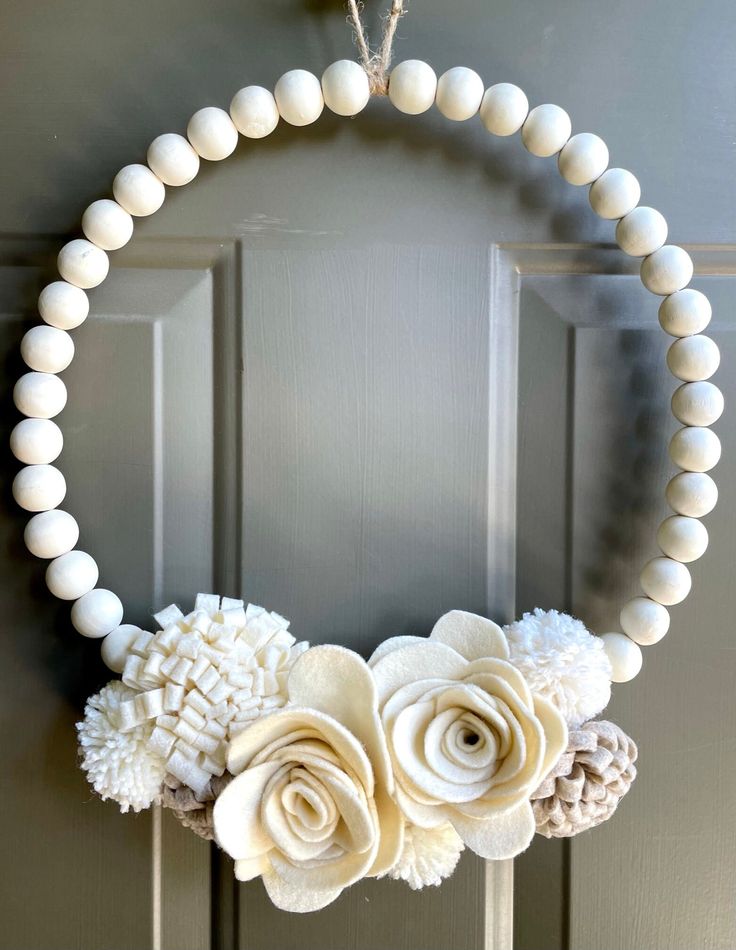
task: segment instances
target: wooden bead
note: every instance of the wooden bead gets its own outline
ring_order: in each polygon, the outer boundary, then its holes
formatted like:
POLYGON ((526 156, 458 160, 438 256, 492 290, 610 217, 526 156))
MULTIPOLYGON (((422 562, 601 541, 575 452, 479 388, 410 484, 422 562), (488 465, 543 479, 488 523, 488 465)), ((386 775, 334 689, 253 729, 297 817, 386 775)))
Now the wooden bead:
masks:
POLYGON ((684 288, 691 281, 693 274, 693 263, 688 253, 683 249, 675 245, 665 245, 644 259, 641 265, 641 280, 645 287, 652 293, 664 296, 674 293, 684 288))
POLYGON ((57 263, 59 272, 63 279, 79 288, 86 289, 95 287, 102 283, 108 274, 109 266, 109 260, 106 252, 89 241, 82 239, 75 239, 63 246, 58 254, 57 263))
POLYGON ((88 239, 97 246, 106 251, 116 250, 127 244, 133 235, 134 225, 132 217, 120 204, 110 199, 101 199, 92 203, 85 211, 82 218, 82 229, 88 239))
POLYGON ((227 112, 217 107, 205 107, 194 114, 187 125, 187 138, 199 156, 210 161, 217 161, 224 160, 235 150, 238 140, 238 131, 227 112))
POLYGON ((562 149, 570 137, 571 131, 571 121, 569 115, 559 106, 552 104, 541 104, 530 111, 521 129, 522 141, 527 150, 538 157, 551 157, 562 149))
POLYGON ((630 171, 620 168, 609 168, 590 186, 589 199, 591 206, 597 215, 608 220, 622 218, 636 208, 641 196, 641 189, 638 180, 630 171))
POLYGON ((122 624, 108 634, 103 640, 101 646, 101 657, 106 666, 112 671, 119 674, 123 672, 131 647, 142 631, 140 627, 130 624, 122 624))
POLYGON ((434 70, 425 62, 413 59, 401 62, 390 72, 388 94, 391 103, 404 114, 416 115, 427 111, 434 104, 437 88, 437 79, 434 70))
POLYGON ((670 616, 668 610, 663 606, 647 597, 640 597, 632 598, 621 610, 620 619, 622 629, 627 636, 636 643, 643 646, 653 645, 658 642, 667 634, 670 624, 670 616))
POLYGON ((679 429, 673 436, 669 446, 669 453, 672 460, 678 467, 686 471, 703 472, 710 470, 719 462, 721 454, 721 444, 717 434, 707 427, 692 426, 679 429))
POLYGON ((54 374, 62 371, 68 367, 74 357, 74 345, 71 337, 66 331, 44 324, 33 327, 27 331, 21 342, 21 355, 25 362, 31 369, 41 372, 54 374))
POLYGON ((598 136, 592 133, 583 132, 572 136, 563 147, 558 158, 558 169, 563 178, 571 184, 580 186, 589 184, 599 178, 608 166, 609 158, 609 151, 604 141, 598 136))
POLYGON ((27 524, 24 533, 24 540, 27 548, 34 556, 44 559, 52 559, 60 556, 72 550, 78 541, 79 535, 79 527, 73 516, 64 511, 57 509, 53 509, 38 513, 31 518, 27 524))
POLYGON ((453 121, 464 121, 470 119, 478 113, 484 94, 484 84, 478 73, 469 68, 460 66, 449 69, 438 79, 435 100, 438 109, 442 115, 453 121))
POLYGON ((27 418, 20 421, 11 432, 10 445, 13 455, 21 462, 30 465, 51 463, 59 456, 63 447, 63 436, 60 428, 52 420, 37 418, 27 418))
POLYGON ((681 472, 672 478, 666 487, 666 499, 671 508, 679 514, 694 518, 700 518, 708 514, 715 508, 718 498, 718 489, 712 477, 706 473, 694 472, 681 472))
POLYGON ((624 634, 616 632, 602 634, 604 648, 612 667, 612 681, 616 683, 624 683, 634 679, 641 669, 643 661, 642 653, 638 644, 624 634))
POLYGON ((80 550, 72 550, 51 561, 46 570, 46 584, 53 595, 62 600, 77 600, 95 587, 99 576, 99 571, 96 563, 90 555, 80 550))
POLYGON ((632 257, 644 257, 650 255, 663 246, 668 234, 668 228, 666 220, 660 212, 647 206, 640 206, 635 208, 621 219, 617 225, 615 234, 617 242, 623 251, 632 257))
POLYGON ((115 199, 129 214, 140 217, 154 214, 162 205, 165 198, 165 188, 162 182, 147 166, 140 164, 132 164, 122 168, 115 177, 112 188, 115 199))
POLYGON ((680 422, 687 426, 707 427, 713 424, 722 414, 724 407, 724 400, 721 391, 712 383, 708 381, 686 382, 673 393, 671 404, 673 413, 680 422))
POLYGON ((667 356, 667 364, 672 374, 683 381, 694 381, 707 379, 715 373, 720 363, 720 350, 712 338, 697 334, 676 340, 669 349, 667 356))
POLYGON ((707 529, 697 518, 675 515, 664 520, 658 529, 657 542, 663 553, 670 558, 682 562, 691 562, 698 559, 705 553, 709 541, 707 529))
POLYGON ((165 185, 176 186, 186 185, 194 179, 199 171, 200 163, 199 157, 185 137, 175 133, 165 133, 154 139, 147 150, 147 161, 149 166, 154 173, 165 185))
POLYGON ((362 66, 355 61, 344 59, 331 64, 323 73, 321 81, 321 86, 324 102, 331 111, 340 116, 354 116, 365 108, 370 98, 370 89, 368 77, 362 66))
POLYGON ((656 602, 666 606, 672 605, 682 602, 690 592, 691 586, 691 574, 685 565, 669 557, 656 557, 649 561, 642 570, 640 577, 641 586, 645 593, 656 602))
POLYGON ((64 281, 55 281, 45 287, 41 292, 38 302, 39 313, 46 323, 59 329, 68 330, 77 327, 87 318, 89 311, 89 301, 87 295, 82 289, 64 281))
POLYGON ((96 588, 86 593, 75 602, 72 608, 71 615, 72 624, 81 635, 93 639, 98 639, 106 636, 120 625, 123 618, 123 605, 119 598, 111 591, 101 588, 96 588))
POLYGON ((250 85, 238 91, 233 98, 230 108, 230 116, 238 131, 247 138, 259 139, 269 135, 277 126, 279 119, 279 112, 273 94, 262 86, 250 85))
POLYGON ((26 511, 35 512, 45 511, 57 507, 63 499, 66 493, 66 484, 63 474, 52 465, 46 464, 24 466, 15 476, 12 487, 13 496, 17 504, 26 511))
POLYGON ((288 123, 294 126, 301 127, 311 124, 317 120, 323 111, 324 103, 321 86, 317 77, 310 72, 302 69, 295 69, 283 74, 277 82, 274 91, 275 100, 281 117, 288 123))
POLYGON ((659 322, 665 332, 672 336, 679 337, 684 337, 700 333, 709 325, 712 315, 712 309, 708 298, 699 291, 692 288, 685 288, 665 298, 659 306, 659 322))
POLYGON ((52 418, 62 411, 66 403, 67 397, 66 387, 62 380, 56 375, 34 371, 23 375, 15 385, 13 395, 15 405, 22 414, 30 417, 48 419, 52 418))
POLYGON ((487 89, 483 97, 480 108, 480 117, 483 124, 488 131, 497 136, 509 136, 519 131, 523 125, 529 113, 529 104, 526 94, 517 86, 510 83, 498 83, 487 89))

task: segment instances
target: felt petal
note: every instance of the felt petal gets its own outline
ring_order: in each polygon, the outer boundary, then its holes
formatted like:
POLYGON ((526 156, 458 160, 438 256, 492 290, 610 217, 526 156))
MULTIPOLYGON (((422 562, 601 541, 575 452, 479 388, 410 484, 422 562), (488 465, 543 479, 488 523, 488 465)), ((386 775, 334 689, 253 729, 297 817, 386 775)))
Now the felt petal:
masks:
POLYGON ((379 847, 373 864, 368 872, 369 876, 380 876, 394 866, 403 851, 405 822, 402 814, 397 804, 389 795, 384 787, 380 786, 376 788, 375 800, 379 823, 379 847))
POLYGON ((340 854, 338 848, 333 856, 328 855, 325 860, 317 860, 310 862, 294 862, 275 848, 269 856, 272 868, 283 881, 304 889, 321 889, 343 888, 352 884, 364 877, 374 861, 377 851, 377 836, 374 845, 367 852, 345 852, 340 854))
POLYGON ((272 846, 271 839, 262 827, 260 811, 264 789, 281 766, 278 762, 263 764, 248 770, 235 778, 217 797, 213 810, 213 820, 215 837, 219 846, 236 860, 253 858, 268 852, 272 846))
POLYGON ((237 880, 243 882, 249 881, 263 874, 270 866, 268 859, 264 854, 256 857, 247 859, 239 859, 235 861, 234 873, 237 880))
POLYGON ((435 680, 439 678, 455 680, 462 678, 467 667, 467 662, 452 648, 442 643, 421 642, 396 649, 377 662, 373 669, 378 691, 379 708, 383 705, 390 696, 403 686, 427 679, 435 680))
POLYGON ((368 665, 372 667, 387 654, 395 650, 405 646, 417 643, 426 643, 428 638, 406 635, 402 636, 397 636, 384 641, 379 645, 368 660, 368 665))
POLYGON ((496 657, 507 660, 510 654, 506 638, 499 626, 492 621, 469 612, 455 610, 444 615, 436 623, 430 635, 430 641, 444 643, 451 647, 467 660, 471 661, 487 657, 496 657))
POLYGON ((525 800, 515 808, 485 819, 476 819, 467 817, 454 810, 447 810, 449 819, 467 847, 483 858, 490 860, 502 860, 515 857, 528 847, 535 833, 535 822, 531 804, 525 800))
POLYGON ((534 710, 544 732, 546 743, 545 752, 539 774, 540 779, 548 774, 565 751, 568 743, 568 731, 566 722, 557 708, 548 699, 534 693, 534 710))
POLYGON ((427 804, 419 802, 401 786, 398 782, 395 789, 396 800, 405 818, 411 823, 423 828, 434 828, 446 822, 446 818, 441 810, 441 806, 427 804))
POLYGON ((275 906, 282 910, 298 913, 307 913, 319 910, 329 905, 342 893, 343 887, 324 889, 304 888, 284 881, 273 869, 263 872, 263 882, 270 899, 275 906))

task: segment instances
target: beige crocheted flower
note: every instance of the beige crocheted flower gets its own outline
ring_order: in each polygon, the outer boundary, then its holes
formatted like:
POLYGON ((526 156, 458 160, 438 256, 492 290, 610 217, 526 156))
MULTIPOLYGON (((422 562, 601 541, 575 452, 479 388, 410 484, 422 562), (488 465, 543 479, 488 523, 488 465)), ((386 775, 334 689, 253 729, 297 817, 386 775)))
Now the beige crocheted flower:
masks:
POLYGON ((303 654, 295 663, 287 683, 290 706, 262 718, 232 740, 227 765, 235 777, 215 802, 213 817, 217 843, 235 859, 235 876, 244 881, 261 875, 270 898, 281 909, 304 912, 320 909, 333 901, 344 888, 365 876, 380 876, 394 866, 402 849, 403 820, 391 796, 394 782, 378 712, 375 683, 367 664, 355 653, 337 646, 318 646, 303 654))
POLYGON ((370 660, 378 688, 378 700, 395 775, 396 801, 409 822, 428 829, 449 822, 469 848, 486 859, 509 859, 527 848, 536 829, 529 796, 567 746, 567 729, 563 718, 551 702, 531 692, 522 674, 510 663, 507 641, 499 627, 485 618, 456 610, 439 619, 429 638, 400 637, 384 642, 370 660))
POLYGON ((532 796, 532 805, 538 832, 548 837, 570 837, 604 822, 611 816, 636 777, 637 746, 616 724, 605 721, 591 721, 570 732, 567 751, 532 796))

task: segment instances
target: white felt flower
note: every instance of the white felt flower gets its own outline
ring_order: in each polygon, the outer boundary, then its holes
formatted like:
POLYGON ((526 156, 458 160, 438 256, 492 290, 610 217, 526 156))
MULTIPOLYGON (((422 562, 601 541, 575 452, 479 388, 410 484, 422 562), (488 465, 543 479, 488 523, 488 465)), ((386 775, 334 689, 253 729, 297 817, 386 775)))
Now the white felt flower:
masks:
POLYGON ((378 712, 375 683, 367 664, 355 653, 337 646, 314 647, 296 661, 288 680, 289 706, 260 719, 231 741, 227 768, 236 776, 216 801, 213 814, 216 840, 235 860, 235 873, 241 881, 261 875, 270 898, 281 909, 304 912, 320 909, 333 901, 344 888, 367 875, 379 876, 394 866, 402 848, 403 819, 391 796, 393 784, 388 754, 378 712))
POLYGON ((510 650, 510 660, 522 673, 532 691, 550 700, 560 711, 570 727, 574 728, 598 715, 609 704, 611 693, 611 665, 603 647, 603 641, 589 632, 581 621, 555 610, 545 611, 537 608, 531 613, 525 613, 522 619, 504 627, 510 650))
POLYGON ((84 721, 77 724, 82 769, 87 773, 88 780, 102 800, 110 798, 119 803, 123 813, 131 809, 137 812, 150 806, 158 797, 166 771, 166 764, 163 758, 147 747, 154 723, 143 723, 124 733, 120 731, 120 712, 122 704, 134 698, 135 692, 115 679, 87 701, 84 721))
POLYGON ((404 846, 397 862, 387 874, 392 880, 404 880, 413 891, 428 886, 437 886, 454 872, 465 844, 449 823, 435 828, 424 829, 407 823, 404 830, 404 846))
POLYGON ((507 859, 526 849, 534 834, 535 824, 529 797, 566 748, 567 730, 563 717, 548 700, 533 694, 520 672, 508 661, 509 649, 501 628, 487 619, 455 610, 439 620, 429 638, 401 637, 382 643, 370 661, 377 684, 379 705, 394 770, 396 800, 409 822, 428 829, 449 822, 469 848, 486 859, 507 859))

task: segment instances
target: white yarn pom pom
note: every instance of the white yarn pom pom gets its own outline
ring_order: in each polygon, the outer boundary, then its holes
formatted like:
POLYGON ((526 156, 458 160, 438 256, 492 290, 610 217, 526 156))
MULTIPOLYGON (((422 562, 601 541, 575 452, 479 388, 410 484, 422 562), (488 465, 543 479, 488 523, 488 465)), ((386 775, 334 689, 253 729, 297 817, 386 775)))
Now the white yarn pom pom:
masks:
POLYGON ((119 804, 123 813, 131 809, 136 812, 147 808, 158 798, 166 772, 166 763, 163 758, 149 749, 148 744, 155 722, 144 722, 123 733, 119 729, 120 704, 134 699, 137 693, 115 679, 87 701, 84 721, 77 724, 82 761, 81 765, 90 783, 103 800, 111 798, 119 804))
POLYGON ((410 824, 406 825, 402 852, 396 864, 387 872, 391 879, 405 881, 412 890, 419 890, 426 886, 437 886, 454 872, 465 844, 450 823, 427 829, 410 824))
POLYGON ((546 611, 536 608, 533 613, 525 613, 522 619, 504 627, 511 653, 510 659, 523 675, 532 691, 541 695, 555 704, 571 727, 575 727, 594 717, 604 709, 610 700, 612 669, 601 640, 589 632, 581 621, 555 610, 546 611))

